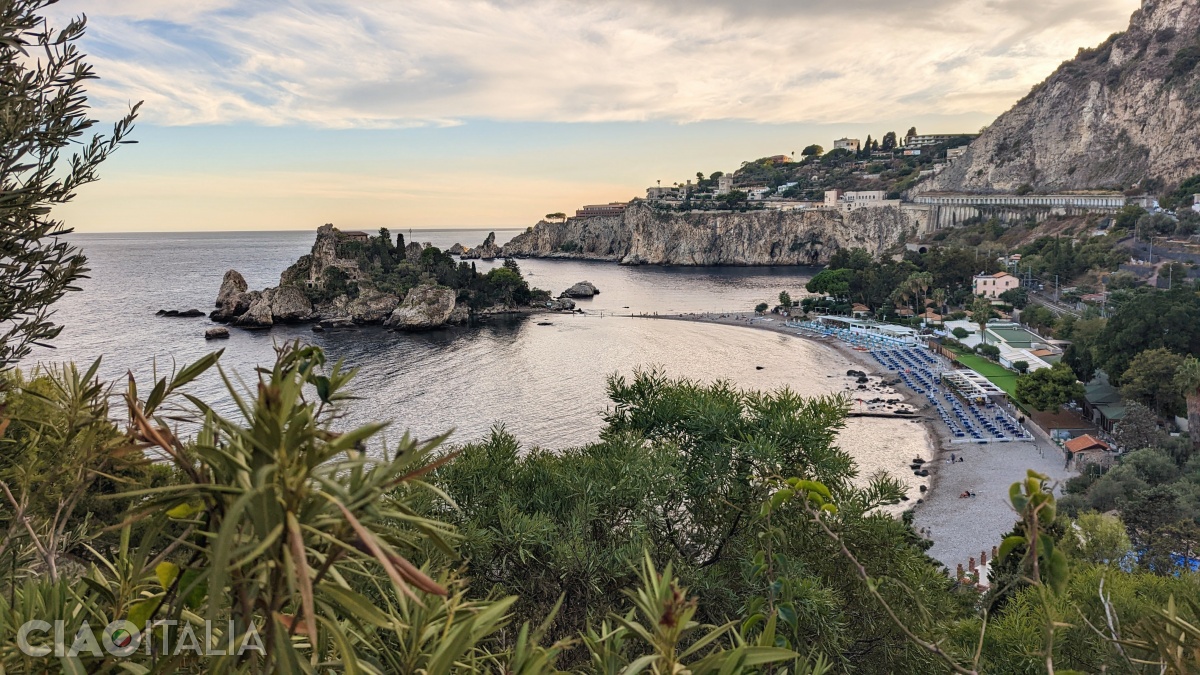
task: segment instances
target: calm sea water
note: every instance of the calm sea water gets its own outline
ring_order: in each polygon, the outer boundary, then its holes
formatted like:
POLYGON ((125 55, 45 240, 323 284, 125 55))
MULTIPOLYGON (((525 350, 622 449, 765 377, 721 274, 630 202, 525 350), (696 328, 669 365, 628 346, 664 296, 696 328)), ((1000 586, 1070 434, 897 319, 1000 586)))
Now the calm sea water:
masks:
MULTIPOLYGON (((363 401, 354 408, 348 422, 393 420, 396 435, 406 429, 423 438, 454 428, 453 443, 482 439, 494 424, 504 423, 527 445, 561 449, 595 440, 602 425, 606 378, 613 373, 629 374, 639 367, 663 367, 669 374, 708 380, 722 378, 753 389, 788 386, 808 396, 842 390, 850 363, 828 347, 785 335, 733 327, 599 315, 614 312, 665 313, 746 310, 787 290, 797 297, 814 270, 802 268, 686 268, 622 267, 611 263, 529 260, 518 261, 531 284, 557 293, 577 281, 588 280, 600 287, 601 295, 578 303, 588 315, 561 315, 420 334, 399 334, 372 327, 350 332, 315 334, 306 326, 285 326, 266 331, 233 330, 228 341, 206 342, 202 336, 210 320, 155 317, 157 309, 211 309, 224 271, 237 268, 254 289, 277 285, 280 272, 311 248, 314 232, 267 233, 104 234, 74 236, 90 260, 91 276, 58 304, 57 320, 66 326, 53 350, 39 349, 26 362, 89 361, 103 356, 102 374, 115 379, 130 371, 147 384, 154 366, 161 371, 224 347, 223 367, 251 381, 255 365, 270 365, 275 344, 299 338, 323 347, 329 355, 361 369, 352 389, 363 401)), ((904 477, 907 459, 926 452, 925 431, 911 422, 859 419, 842 435, 842 444, 855 454, 865 474, 884 468, 904 477)), ((456 242, 478 246, 487 232, 442 230, 405 232, 409 238, 445 248, 456 242)), ((210 401, 229 401, 217 376, 196 381, 191 391, 210 401)), ((505 242, 518 231, 497 231, 497 242, 505 242)), ((476 262, 481 270, 497 264, 476 262)))

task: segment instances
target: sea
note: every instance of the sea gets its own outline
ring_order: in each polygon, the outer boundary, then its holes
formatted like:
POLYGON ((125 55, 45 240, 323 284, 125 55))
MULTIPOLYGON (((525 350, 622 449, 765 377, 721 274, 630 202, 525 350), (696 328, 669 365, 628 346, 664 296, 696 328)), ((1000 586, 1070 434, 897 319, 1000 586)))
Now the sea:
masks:
MULTIPOLYGON (((748 311, 760 302, 775 302, 781 290, 799 298, 815 269, 799 267, 628 267, 606 262, 524 259, 517 261, 530 284, 557 294, 577 281, 590 281, 602 291, 595 298, 576 301, 584 313, 547 315, 413 334, 368 327, 346 332, 315 333, 305 324, 254 331, 231 328, 230 340, 205 341, 209 319, 156 317, 159 309, 211 311, 223 274, 231 268, 242 272, 252 290, 277 285, 280 273, 313 246, 314 231, 264 232, 73 234, 70 239, 89 257, 90 276, 56 305, 55 321, 65 327, 51 349, 39 348, 21 363, 23 368, 73 362, 85 366, 101 358, 100 373, 122 391, 128 373, 148 392, 153 380, 214 350, 223 349, 220 365, 240 387, 254 384, 257 366, 271 366, 277 346, 297 340, 323 347, 329 358, 359 370, 349 389, 357 398, 340 424, 390 421, 386 434, 394 439, 407 432, 424 439, 453 429, 450 444, 484 440, 496 425, 503 425, 528 448, 564 449, 595 441, 603 425, 608 378, 657 367, 669 375, 707 381, 724 379, 746 389, 789 387, 805 396, 834 393, 853 386, 845 371, 859 367, 828 346, 799 337, 741 327, 644 318, 637 315, 748 311)), ((854 418, 838 440, 854 456, 864 477, 883 470, 908 481, 915 501, 918 481, 906 467, 914 456, 929 458, 927 430, 913 421, 854 418)), ((428 242, 444 249, 456 243, 477 246, 487 234, 486 230, 405 230, 406 241, 428 242)), ((189 391, 233 415, 232 400, 215 371, 189 386, 189 391)), ((520 231, 497 231, 497 243, 504 243, 520 231)), ((501 263, 475 261, 481 272, 501 263)))

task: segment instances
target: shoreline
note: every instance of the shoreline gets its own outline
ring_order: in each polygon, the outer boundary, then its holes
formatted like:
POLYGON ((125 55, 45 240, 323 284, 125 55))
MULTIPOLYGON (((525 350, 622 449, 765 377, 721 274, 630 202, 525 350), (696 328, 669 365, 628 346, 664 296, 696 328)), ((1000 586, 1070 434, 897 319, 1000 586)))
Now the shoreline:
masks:
MULTIPOLYGON (((972 560, 978 562, 981 553, 991 557, 993 549, 1012 528, 1017 518, 1007 499, 1008 485, 1024 479, 1026 469, 1035 469, 1061 484, 1076 473, 1065 467, 1061 451, 1034 432, 1034 440, 983 444, 951 444, 949 431, 928 415, 916 416, 929 410, 928 402, 902 383, 888 385, 912 410, 925 430, 929 457, 923 467, 929 470, 927 491, 917 503, 902 502, 913 515, 912 529, 932 543, 926 553, 943 564, 951 574, 960 564, 965 570, 972 560), (974 493, 974 497, 960 497, 965 492, 974 493), (964 461, 950 462, 951 456, 964 461)), ((644 318, 707 323, 770 331, 806 340, 810 343, 824 345, 884 382, 894 379, 868 353, 855 350, 838 340, 816 338, 784 327, 782 317, 765 321, 748 312, 743 315, 718 314, 648 315, 644 318)))

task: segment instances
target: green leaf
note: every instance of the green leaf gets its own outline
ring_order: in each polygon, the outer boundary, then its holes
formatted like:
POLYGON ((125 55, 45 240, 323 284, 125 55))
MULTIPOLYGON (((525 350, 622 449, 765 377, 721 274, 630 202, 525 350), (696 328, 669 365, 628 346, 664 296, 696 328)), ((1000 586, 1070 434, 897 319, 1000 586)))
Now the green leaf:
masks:
POLYGON ((170 562, 165 562, 158 564, 155 568, 155 574, 161 586, 164 590, 170 587, 179 573, 180 569, 178 565, 170 562))
POLYGON ((1015 548, 1026 544, 1025 537, 1013 535, 1005 538, 998 549, 997 556, 998 560, 1003 561, 1015 548))

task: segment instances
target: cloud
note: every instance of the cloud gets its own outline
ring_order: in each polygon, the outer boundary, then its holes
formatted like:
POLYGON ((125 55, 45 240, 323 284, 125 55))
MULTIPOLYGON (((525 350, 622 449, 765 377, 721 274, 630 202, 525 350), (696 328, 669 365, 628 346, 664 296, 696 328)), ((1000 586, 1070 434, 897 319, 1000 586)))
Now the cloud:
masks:
MULTIPOLYGON (((863 122, 887 115, 999 113, 1081 46, 1091 46, 1125 25, 1135 0, 861 0, 663 0, 654 3, 614 0, 384 0, 367 4, 350 0, 188 0, 108 0, 88 13, 91 23, 85 45, 103 79, 90 88, 95 102, 108 115, 144 98, 146 120, 164 125, 255 124, 351 128, 457 124, 467 120, 575 122, 667 120, 680 123, 724 119, 771 123, 863 122)), ((83 0, 65 0, 54 8, 59 15, 83 10, 83 0)))

